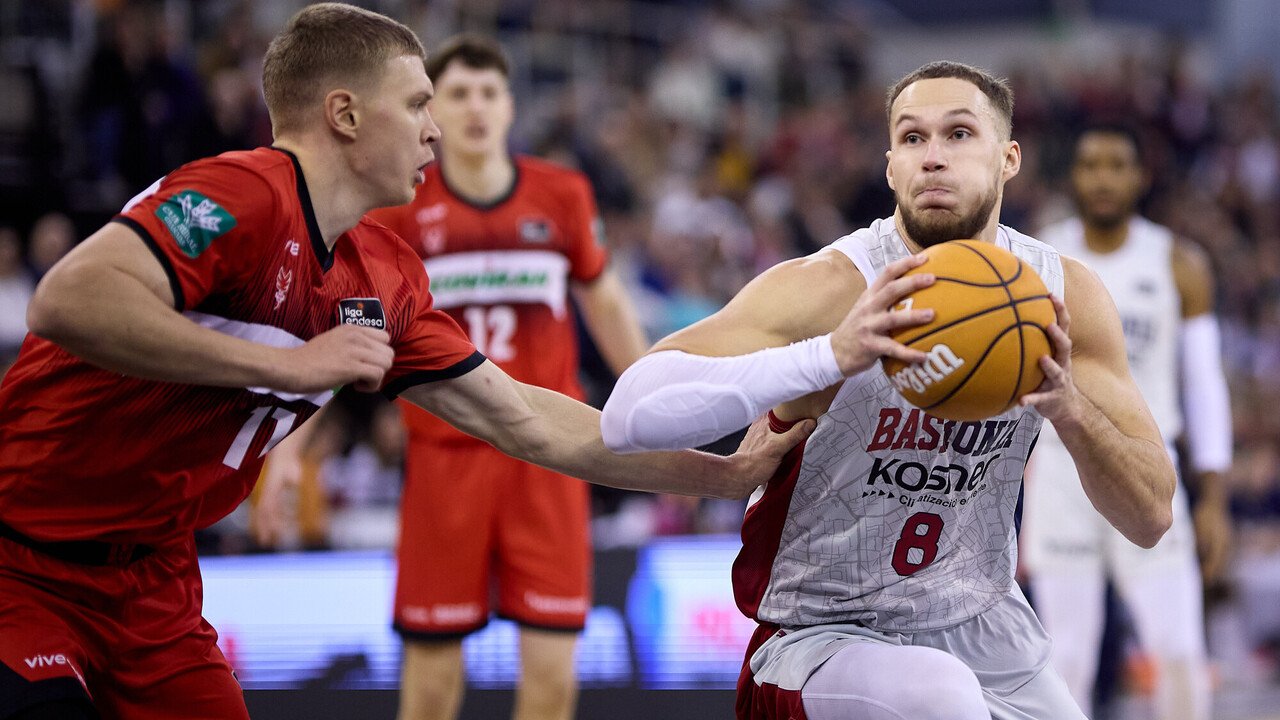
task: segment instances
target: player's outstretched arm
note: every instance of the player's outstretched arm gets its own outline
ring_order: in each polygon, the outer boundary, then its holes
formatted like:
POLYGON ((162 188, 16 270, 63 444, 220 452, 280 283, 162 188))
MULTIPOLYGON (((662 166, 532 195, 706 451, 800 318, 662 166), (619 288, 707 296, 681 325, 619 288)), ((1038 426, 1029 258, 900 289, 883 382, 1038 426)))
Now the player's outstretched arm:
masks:
POLYGON ((638 318, 638 314, 622 282, 615 272, 607 269, 591 283, 576 283, 572 285, 573 297, 588 331, 610 369, 615 375, 619 375, 645 353, 649 344, 638 318))
POLYGON ((1197 547, 1202 573, 1206 583, 1220 579, 1228 565, 1232 533, 1228 498, 1224 478, 1232 462, 1233 440, 1229 387, 1222 367, 1220 332, 1214 312, 1214 280, 1209 259, 1204 250, 1189 240, 1179 239, 1173 247, 1172 266, 1181 301, 1182 316, 1179 333, 1179 366, 1185 435, 1189 452, 1190 478, 1196 500, 1192 513, 1197 547))
POLYGON ((659 342, 652 351, 623 374, 604 408, 602 432, 609 447, 618 452, 696 447, 733 432, 776 405, 824 390, 849 376, 870 368, 884 354, 909 361, 924 361, 924 355, 890 339, 890 330, 931 320, 933 310, 899 310, 894 307, 903 296, 934 281, 927 272, 905 278, 900 275, 924 262, 918 255, 893 263, 869 286, 848 257, 831 249, 809 257, 780 264, 753 280, 722 311, 659 342))
POLYGON ((793 432, 781 435, 770 432, 763 420, 750 432, 735 455, 727 457, 692 451, 654 453, 630 456, 615 455, 604 446, 599 429, 599 411, 556 392, 515 381, 488 360, 461 377, 411 387, 400 396, 447 421, 459 429, 488 442, 509 455, 598 484, 630 490, 725 498, 743 498, 768 480, 787 451, 810 434, 814 422, 799 423, 793 432))
POLYGON ((1147 548, 1154 546, 1172 523, 1172 497, 1177 478, 1156 424, 1129 371, 1119 316, 1107 290, 1095 274, 1077 261, 1063 257, 1066 304, 1054 297, 1058 320, 1049 333, 1054 346, 1054 356, 1040 359, 1046 378, 1038 389, 1022 398, 1022 404, 1034 406, 1054 427, 1074 459, 1084 490, 1097 510, 1130 541, 1147 548))
POLYGON ((27 322, 31 332, 100 367, 136 377, 155 380, 230 387, 263 386, 296 393, 316 392, 353 382, 363 389, 376 389, 394 357, 386 332, 347 325, 331 330, 296 348, 279 348, 244 340, 198 325, 173 309, 174 298, 164 269, 133 230, 119 223, 109 223, 61 259, 42 279, 27 310, 27 322))

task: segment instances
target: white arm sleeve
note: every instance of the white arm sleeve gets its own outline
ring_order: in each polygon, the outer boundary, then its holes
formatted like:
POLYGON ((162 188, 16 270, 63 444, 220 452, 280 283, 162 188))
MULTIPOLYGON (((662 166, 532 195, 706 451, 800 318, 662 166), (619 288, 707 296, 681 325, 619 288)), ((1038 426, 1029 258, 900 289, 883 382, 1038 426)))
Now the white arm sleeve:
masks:
POLYGON ((709 443, 747 425, 775 405, 831 386, 843 379, 828 334, 788 345, 734 357, 708 357, 676 351, 657 352, 640 359, 622 374, 604 408, 600 426, 605 444, 616 453, 690 448, 709 443))
POLYGON ((1232 456, 1232 420, 1227 382, 1222 368, 1219 327, 1216 318, 1211 314, 1203 314, 1182 321, 1179 340, 1180 344, 1183 407, 1185 416, 1185 427, 1192 469, 1198 472, 1224 472, 1230 467, 1232 456))

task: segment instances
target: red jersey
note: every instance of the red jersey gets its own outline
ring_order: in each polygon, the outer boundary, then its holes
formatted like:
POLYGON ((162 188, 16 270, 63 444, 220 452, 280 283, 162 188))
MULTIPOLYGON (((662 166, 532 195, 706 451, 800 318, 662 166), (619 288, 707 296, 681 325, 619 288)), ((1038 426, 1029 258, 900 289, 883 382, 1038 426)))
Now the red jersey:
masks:
MULTIPOLYGON (((153 544, 213 523, 233 510, 249 494, 267 450, 318 410, 333 394, 332 390, 305 397, 264 388, 222 388, 140 380, 97 368, 45 340, 28 335, 18 359, 0 386, 0 520, 39 540, 89 539, 153 544)), ((394 394, 413 384, 460 375, 484 361, 451 318, 432 307, 427 278, 414 251, 387 229, 366 219, 338 239, 331 253, 322 240, 298 160, 286 151, 262 148, 195 161, 161 179, 115 218, 139 234, 167 271, 177 308, 193 321, 225 333, 279 347, 294 347, 344 321, 386 329, 397 352, 383 392, 394 394)))
MULTIPOLYGON (((568 280, 592 281, 603 271, 608 257, 602 243, 599 218, 589 182, 581 173, 523 155, 513 159, 516 174, 510 193, 492 204, 477 205, 451 191, 437 162, 427 167, 425 179, 411 205, 377 211, 370 215, 406 239, 422 258, 430 278, 435 306, 451 315, 467 332, 478 349, 515 379, 582 399, 584 394, 578 380, 578 352, 575 326, 568 297, 568 280)), ((428 413, 411 410, 406 414, 411 432, 420 439, 457 443, 477 442, 428 413)))

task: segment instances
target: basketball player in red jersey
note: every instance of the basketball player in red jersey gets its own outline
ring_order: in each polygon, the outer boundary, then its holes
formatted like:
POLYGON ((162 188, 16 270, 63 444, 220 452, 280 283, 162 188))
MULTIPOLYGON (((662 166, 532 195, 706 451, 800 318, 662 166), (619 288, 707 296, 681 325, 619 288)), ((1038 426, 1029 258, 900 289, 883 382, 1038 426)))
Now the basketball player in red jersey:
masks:
POLYGON ((938 61, 905 76, 888 93, 887 179, 896 196, 896 212, 806 258, 782 263, 753 281, 719 313, 661 341, 621 377, 603 413, 605 442, 620 450, 697 446, 771 407, 779 429, 800 418, 818 418, 818 427, 756 496, 747 512, 732 580, 739 608, 759 623, 739 677, 737 717, 824 720, 1081 720, 1083 716, 1060 677, 1048 665, 1050 640, 1012 579, 1016 549, 1013 520, 1024 464, 1043 421, 1052 422, 1075 463, 1085 492, 1102 515, 1132 543, 1152 547, 1171 524, 1174 474, 1159 431, 1128 370, 1121 322, 1103 284, 1085 266, 998 222, 1003 186, 1020 170, 1020 147, 1011 137, 1013 97, 1007 84, 984 71, 957 63, 938 61), (978 238, 1010 250, 1037 272, 1053 294, 1058 323, 1048 329, 1056 352, 1039 360, 1047 379, 1010 411, 982 422, 947 422, 906 404, 879 366, 882 354, 921 363, 886 333, 926 318, 930 311, 897 307, 904 286, 927 283, 930 272, 901 279, 903 268, 921 266, 920 249, 960 238, 978 238))
MULTIPOLYGON (((507 144, 514 113, 507 60, 496 42, 465 34, 445 42, 426 64, 437 93, 429 105, 442 134, 439 161, 430 165, 413 203, 371 215, 406 239, 425 261, 436 307, 451 315, 490 360, 516 379, 582 398, 574 322, 568 296, 570 290, 594 340, 614 372, 619 374, 648 348, 622 282, 608 269, 593 194, 583 174, 525 156, 511 156, 507 144)), ((512 716, 521 720, 569 720, 575 708, 574 648, 591 603, 590 581, 589 495, 582 481, 510 458, 410 405, 404 413, 409 430, 394 625, 405 641, 400 700, 400 720, 451 720, 458 715, 463 686, 462 638, 488 624, 491 585, 497 586, 497 613, 520 624, 521 675, 512 716)))
POLYGON ((424 70, 425 51, 411 30, 383 16, 346 5, 325 3, 304 8, 270 44, 264 63, 264 87, 277 144, 190 163, 157 182, 54 267, 40 283, 26 317, 32 332, 0 389, 0 718, 247 718, 242 694, 201 610, 201 586, 192 533, 226 515, 248 495, 266 451, 346 384, 405 398, 518 457, 602 483, 651 490, 740 497, 765 478, 788 444, 750 433, 740 454, 728 459, 695 453, 653 455, 631 462, 608 453, 599 437, 598 412, 562 395, 514 381, 483 357, 449 317, 433 307, 421 261, 401 239, 363 216, 372 208, 407 203, 422 180, 438 132, 426 108, 434 89, 424 70))

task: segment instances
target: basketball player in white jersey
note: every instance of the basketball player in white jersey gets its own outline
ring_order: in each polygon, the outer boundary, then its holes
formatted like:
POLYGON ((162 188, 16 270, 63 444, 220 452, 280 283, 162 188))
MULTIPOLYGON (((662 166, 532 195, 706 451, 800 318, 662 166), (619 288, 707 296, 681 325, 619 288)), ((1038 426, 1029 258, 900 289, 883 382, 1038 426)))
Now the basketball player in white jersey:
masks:
POLYGON ((1081 484, 1108 520, 1137 545, 1154 546, 1170 523, 1175 474, 1156 425, 1127 369, 1120 321, 1103 285, 1085 266, 998 222, 1003 185, 1020 170, 1020 147, 1010 136, 1013 98, 1007 84, 974 67, 942 61, 910 73, 890 90, 887 181, 898 199, 896 212, 806 258, 785 262, 758 277, 716 315, 668 337, 625 373, 601 417, 605 442, 618 451, 694 446, 737 429, 771 408, 776 427, 817 417, 817 428, 754 497, 743 524, 743 548, 732 570, 737 604, 760 625, 750 645, 739 684, 737 717, 887 720, 1078 720, 1084 717, 1059 676, 1048 665, 1050 640, 1012 580, 1016 551, 1013 517, 1025 461, 1044 418, 1055 425, 1081 472, 1081 484), (890 329, 927 323, 933 311, 895 308, 901 297, 934 281, 932 273, 900 277, 922 263, 921 248, 970 236, 1002 246, 1029 263, 1054 294, 1059 324, 1049 327, 1056 354, 1040 359, 1047 380, 1009 412, 983 422, 946 422, 906 404, 878 365, 882 355, 923 363, 924 355, 889 339, 890 329))
MULTIPOLYGON (((1231 423, 1227 386, 1220 362, 1218 329, 1213 314, 1213 280, 1203 251, 1135 213, 1146 184, 1137 134, 1121 126, 1099 126, 1080 133, 1070 176, 1079 215, 1045 230, 1040 237, 1062 252, 1080 259, 1096 272, 1115 300, 1122 322, 1131 370, 1171 452, 1174 439, 1184 432, 1199 491, 1195 524, 1209 578, 1220 571, 1227 544, 1226 500, 1218 479, 1231 461, 1231 423)), ((1103 520, 1083 492, 1067 450, 1052 428, 1045 428, 1029 466, 1023 528, 1023 549, 1039 616, 1054 639, 1053 663, 1083 708, 1089 709, 1102 634, 1105 582, 1109 575, 1134 619, 1139 642, 1156 663, 1158 720, 1207 720, 1211 707, 1203 634, 1202 590, 1191 517, 1183 489, 1175 493, 1172 528, 1153 549, 1140 549, 1128 543, 1103 520)))

